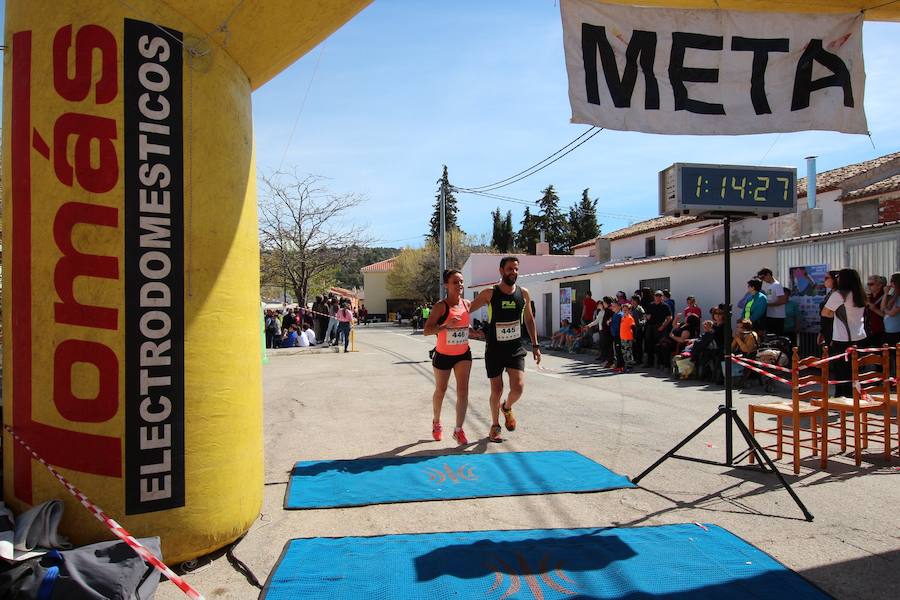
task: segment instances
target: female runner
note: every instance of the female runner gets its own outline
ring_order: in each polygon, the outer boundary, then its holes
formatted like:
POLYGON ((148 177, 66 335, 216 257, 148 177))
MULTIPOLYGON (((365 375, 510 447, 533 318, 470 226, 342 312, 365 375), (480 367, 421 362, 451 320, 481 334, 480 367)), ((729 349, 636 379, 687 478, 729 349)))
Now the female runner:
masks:
POLYGON ((452 437, 460 446, 468 443, 463 428, 468 402, 468 387, 472 361, 472 357, 468 342, 470 321, 469 312, 469 302, 463 298, 464 288, 463 276, 460 271, 453 269, 444 272, 443 279, 447 294, 446 299, 434 304, 424 328, 424 335, 437 335, 437 343, 432 362, 435 376, 435 389, 432 400, 433 404, 433 414, 432 433, 434 439, 439 441, 442 437, 442 427, 440 421, 442 403, 449 381, 451 369, 455 375, 457 399, 455 428, 452 437))

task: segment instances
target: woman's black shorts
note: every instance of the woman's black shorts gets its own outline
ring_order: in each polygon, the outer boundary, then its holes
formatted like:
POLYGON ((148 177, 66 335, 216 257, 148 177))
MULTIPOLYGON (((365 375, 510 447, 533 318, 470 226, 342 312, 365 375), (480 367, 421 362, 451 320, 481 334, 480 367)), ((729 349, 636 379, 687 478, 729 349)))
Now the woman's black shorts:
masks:
POLYGON ((459 355, 445 355, 435 351, 432 361, 433 367, 440 370, 451 370, 458 362, 465 361, 472 361, 472 357, 471 350, 468 350, 464 353, 459 355))

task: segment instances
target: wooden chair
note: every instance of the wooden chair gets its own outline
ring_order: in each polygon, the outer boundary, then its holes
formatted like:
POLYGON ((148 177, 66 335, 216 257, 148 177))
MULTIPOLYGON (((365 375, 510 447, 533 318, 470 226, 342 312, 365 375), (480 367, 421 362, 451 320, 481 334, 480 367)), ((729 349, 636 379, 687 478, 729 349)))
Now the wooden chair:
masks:
MULTIPOLYGON (((889 419, 889 423, 893 422, 896 432, 897 454, 900 457, 900 380, 900 376, 895 376, 892 381, 887 381, 886 397, 881 394, 871 394, 875 398, 887 402, 887 410, 889 419), (893 411, 893 416, 890 415, 893 411)), ((889 348, 887 352, 894 352, 895 356, 896 364, 900 364, 900 343, 893 348, 889 348)), ((890 373, 888 370, 884 373, 890 373)))
POLYGON ((889 358, 889 348, 885 345, 880 352, 874 352, 861 357, 854 346, 848 350, 851 363, 851 373, 853 394, 853 398, 837 397, 829 398, 825 404, 828 410, 838 412, 840 417, 840 434, 838 438, 833 438, 828 441, 839 441, 842 452, 847 450, 848 419, 851 421, 855 464, 861 465, 862 450, 868 448, 870 436, 883 439, 883 452, 885 460, 890 462, 890 405, 889 358), (881 426, 870 429, 869 418, 872 414, 881 416, 881 426), (860 367, 871 366, 880 366, 882 372, 860 372, 860 367))
MULTIPOLYGON (((800 371, 818 360, 815 356, 799 360, 797 348, 793 348, 791 373, 792 397, 790 401, 781 401, 758 404, 752 404, 748 407, 749 415, 749 428, 754 437, 759 433, 766 433, 776 436, 776 444, 762 446, 767 450, 775 449, 777 459, 781 459, 784 453, 793 455, 793 473, 800 474, 800 452, 802 448, 810 449, 813 456, 820 456, 820 465, 823 469, 827 468, 828 415, 824 405, 828 398, 828 363, 823 364, 820 375, 801 375, 800 371), (756 429, 755 424, 756 413, 772 415, 776 416, 776 427, 769 429, 756 429), (784 451, 785 417, 789 417, 792 421, 788 430, 792 451, 784 451), (810 421, 810 428, 801 428, 801 421, 807 417, 810 421), (809 437, 801 437, 801 433, 809 433, 809 437), (818 400, 818 405, 811 401, 818 400)), ((751 453, 748 460, 753 464, 755 454, 751 453)))

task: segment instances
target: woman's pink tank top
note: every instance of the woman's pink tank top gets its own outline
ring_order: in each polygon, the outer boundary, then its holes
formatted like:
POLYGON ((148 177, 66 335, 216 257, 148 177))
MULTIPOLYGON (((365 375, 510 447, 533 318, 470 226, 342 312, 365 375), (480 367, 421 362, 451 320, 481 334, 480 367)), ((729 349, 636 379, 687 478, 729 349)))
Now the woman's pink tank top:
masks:
POLYGON ((468 336, 469 332, 470 316, 468 310, 468 302, 461 298, 460 301, 456 306, 450 308, 444 323, 449 322, 453 317, 458 316, 461 318, 453 327, 446 327, 442 328, 438 331, 436 349, 440 354, 451 356, 455 356, 463 354, 469 350, 468 336))

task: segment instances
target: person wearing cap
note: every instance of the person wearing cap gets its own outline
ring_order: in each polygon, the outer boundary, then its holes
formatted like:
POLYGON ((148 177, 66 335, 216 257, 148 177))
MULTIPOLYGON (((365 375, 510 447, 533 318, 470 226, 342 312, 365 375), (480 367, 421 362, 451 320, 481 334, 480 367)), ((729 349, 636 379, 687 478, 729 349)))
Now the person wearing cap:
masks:
POLYGON ((787 299, 784 288, 780 282, 774 278, 772 269, 767 268, 761 268, 756 276, 762 281, 762 291, 766 296, 767 304, 765 321, 764 326, 765 332, 780 335, 784 335, 785 306, 787 299))
POLYGON ((653 303, 649 305, 647 313, 647 324, 644 337, 645 345, 645 362, 644 367, 649 368, 654 367, 653 363, 657 353, 657 347, 659 340, 667 336, 673 317, 670 307, 663 300, 664 296, 662 290, 657 290, 654 294, 653 303))

